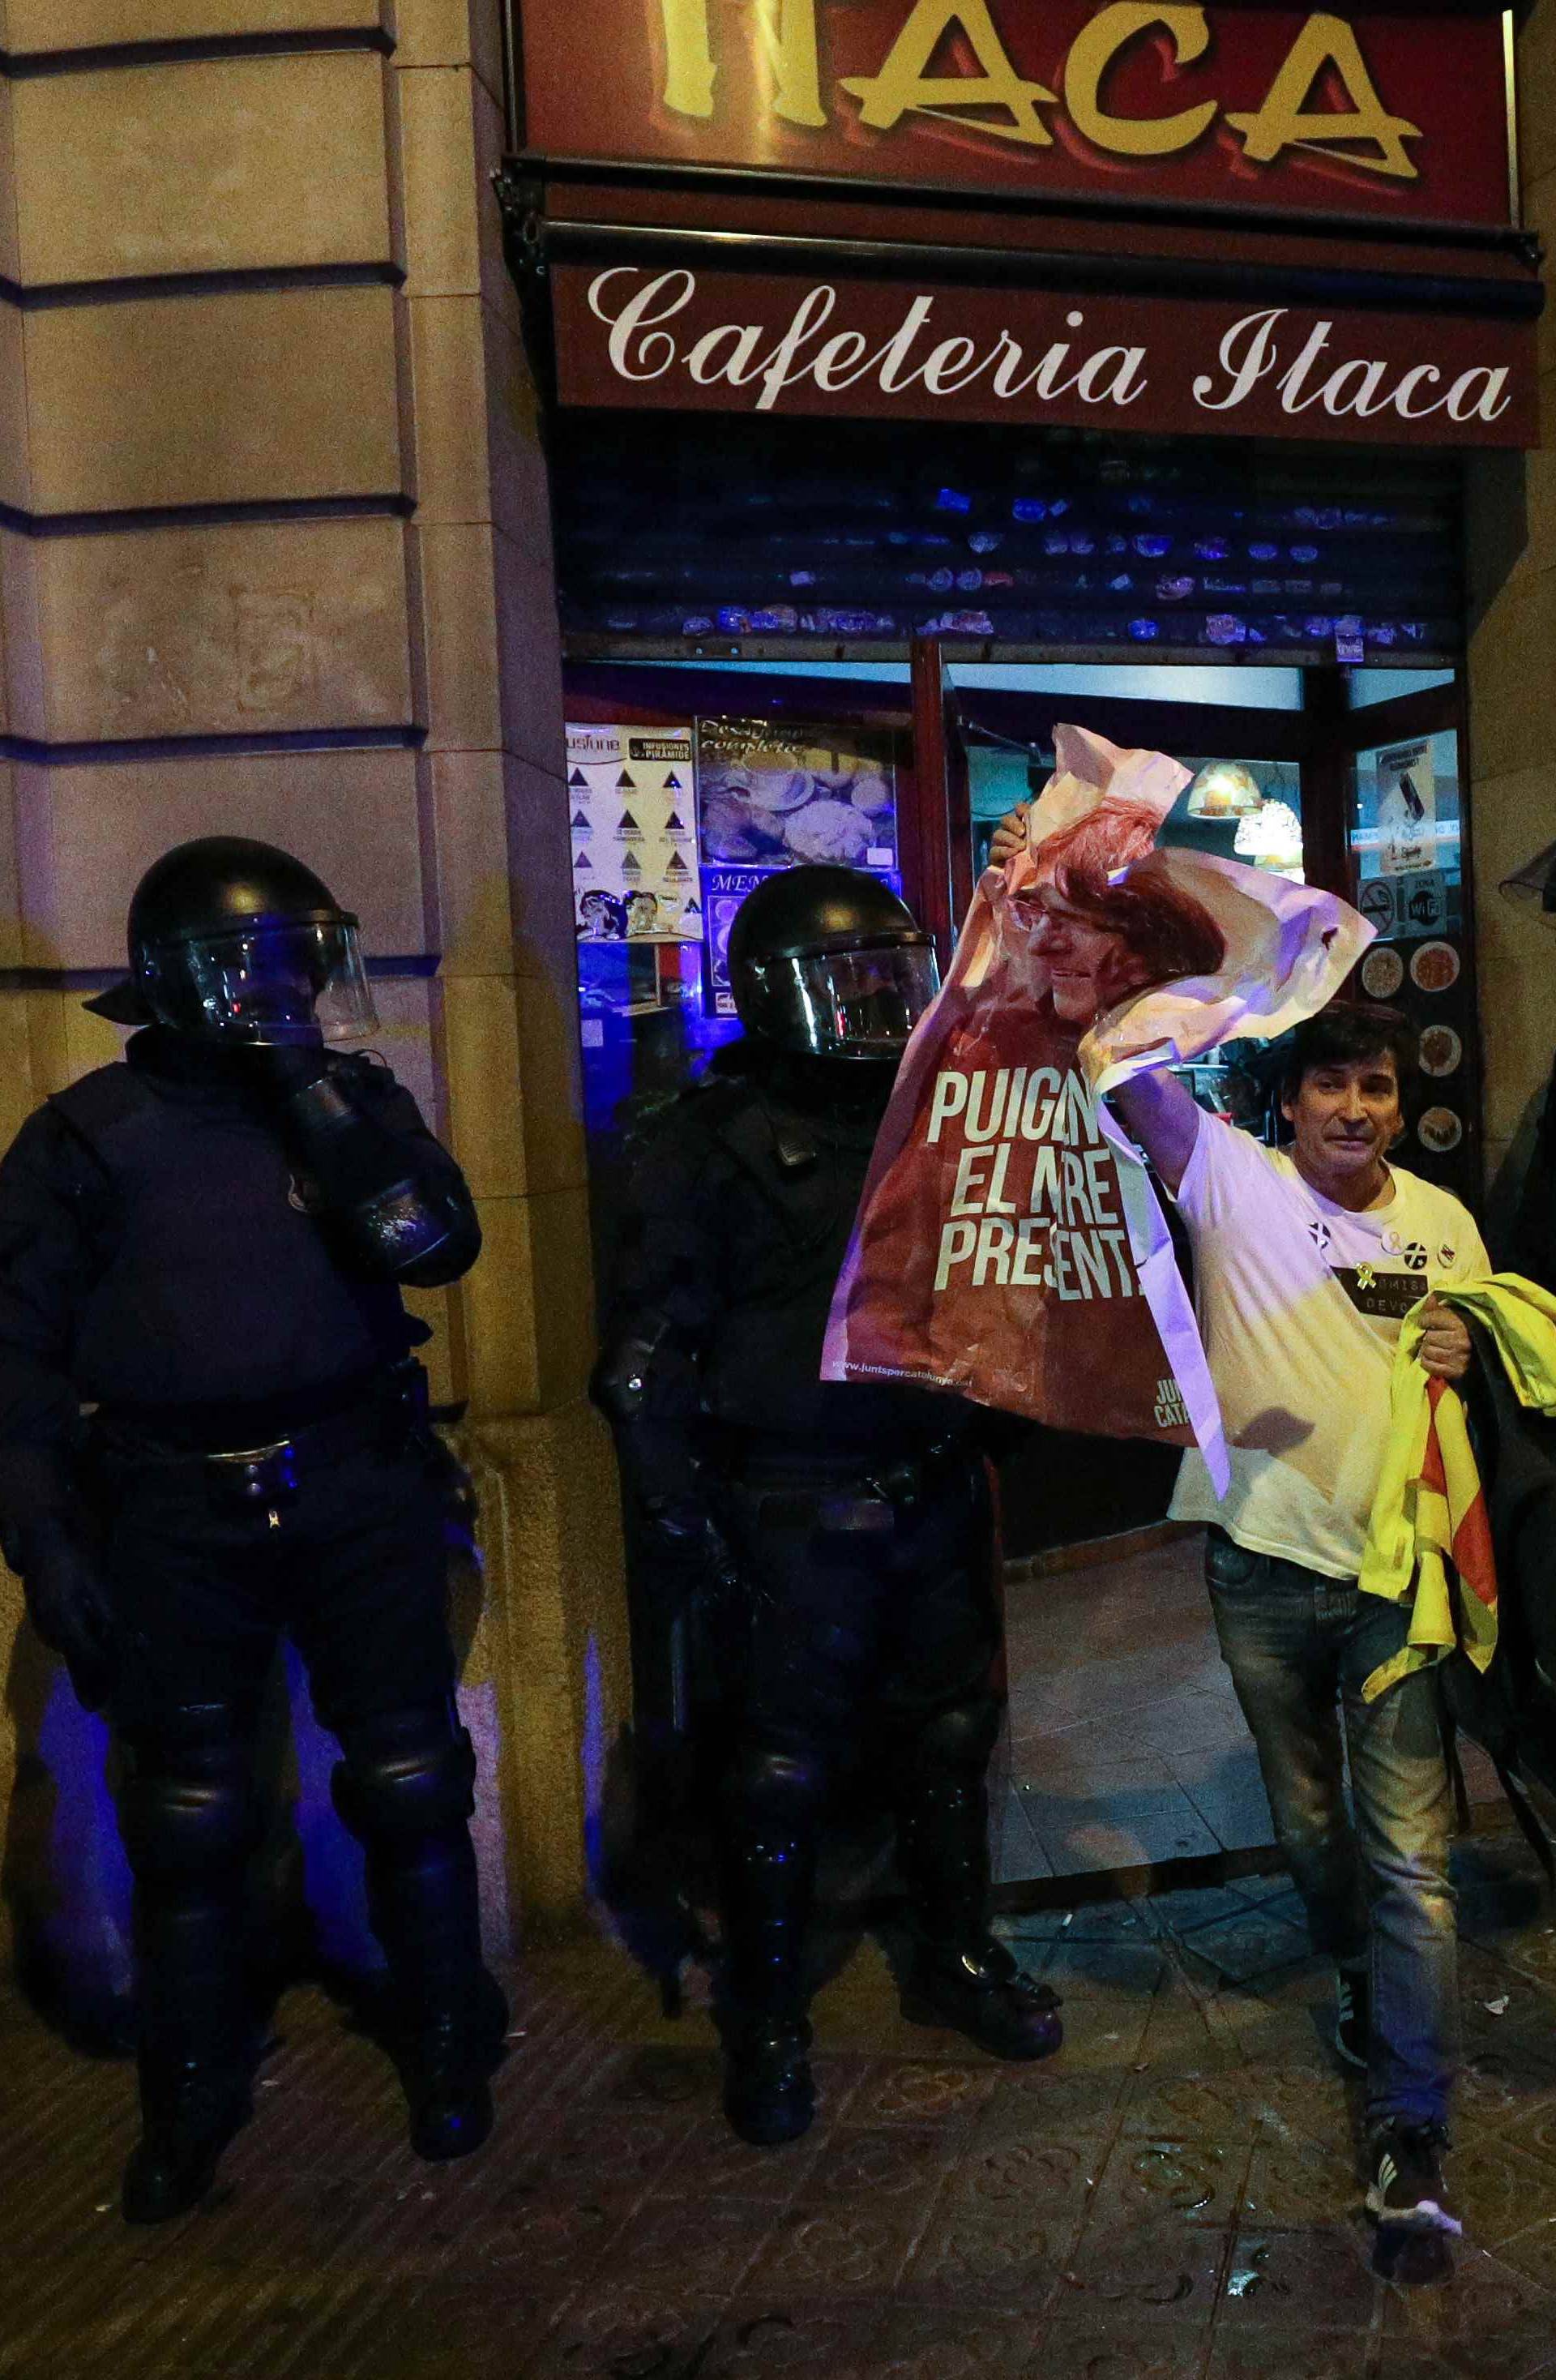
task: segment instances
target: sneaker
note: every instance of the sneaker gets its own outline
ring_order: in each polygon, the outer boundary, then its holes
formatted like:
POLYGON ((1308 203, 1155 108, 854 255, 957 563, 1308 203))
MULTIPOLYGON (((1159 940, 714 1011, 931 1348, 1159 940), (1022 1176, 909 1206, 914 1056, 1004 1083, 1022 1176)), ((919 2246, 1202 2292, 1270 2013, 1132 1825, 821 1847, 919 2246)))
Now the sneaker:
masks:
POLYGON ((1335 1972, 1336 2010, 1333 2043, 1337 2055, 1348 2065, 1365 2071, 1369 2064, 1370 2025, 1370 1980, 1367 1970, 1339 1967, 1335 1972))
POLYGON ((1435 2124, 1413 2124, 1396 2120, 1381 2126, 1372 2136, 1370 2150, 1370 2180, 1366 2201, 1368 2212, 1381 2225, 1428 2228, 1458 2235, 1463 2226, 1447 2203, 1441 2159, 1447 2135, 1435 2124))

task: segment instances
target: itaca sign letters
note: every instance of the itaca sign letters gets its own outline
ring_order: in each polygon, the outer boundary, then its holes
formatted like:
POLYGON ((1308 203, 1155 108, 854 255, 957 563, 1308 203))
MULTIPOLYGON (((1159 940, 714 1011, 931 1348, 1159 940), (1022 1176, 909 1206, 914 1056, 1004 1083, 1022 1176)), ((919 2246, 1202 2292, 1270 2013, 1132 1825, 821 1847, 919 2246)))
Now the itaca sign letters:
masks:
POLYGON ((1505 77, 1501 20, 1494 13, 1352 15, 1259 6, 1155 5, 1146 0, 531 0, 523 14, 526 149, 537 156, 755 167, 896 184, 1161 199, 1447 223, 1506 224, 1510 216, 1505 77), (578 65, 590 55, 610 63, 592 79, 578 65))

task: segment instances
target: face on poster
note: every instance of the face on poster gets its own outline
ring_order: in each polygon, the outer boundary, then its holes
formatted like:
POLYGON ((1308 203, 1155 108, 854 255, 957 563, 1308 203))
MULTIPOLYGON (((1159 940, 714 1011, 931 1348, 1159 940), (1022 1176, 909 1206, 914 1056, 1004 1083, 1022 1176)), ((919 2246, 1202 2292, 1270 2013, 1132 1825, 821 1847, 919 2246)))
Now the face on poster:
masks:
POLYGON ((581 941, 696 942, 703 934, 693 734, 690 727, 660 730, 573 724, 566 732, 572 875, 576 929, 581 941))

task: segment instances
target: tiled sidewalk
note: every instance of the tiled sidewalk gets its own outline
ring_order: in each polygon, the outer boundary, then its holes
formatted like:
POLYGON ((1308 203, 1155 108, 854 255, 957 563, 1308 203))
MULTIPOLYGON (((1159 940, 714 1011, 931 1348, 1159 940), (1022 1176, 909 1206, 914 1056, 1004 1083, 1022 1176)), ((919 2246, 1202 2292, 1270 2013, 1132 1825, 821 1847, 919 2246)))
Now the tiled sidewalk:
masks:
MULTIPOLYGON (((1175 1861, 1258 1851, 1273 1843, 1270 1816, 1254 1751, 1219 1652, 1203 1582, 1201 1535, 1197 1530, 1141 1551, 1011 1581, 1007 1591, 1007 1664, 1010 1682, 1010 1803, 1000 1852, 1007 1881, 1152 1868, 1175 1861)), ((1496 1801, 1499 1790, 1487 1764, 1470 1751, 1465 1763, 1473 1798, 1496 1801)))
POLYGON ((1526 2380, 1556 2365, 1556 1931, 1518 1843, 1494 1834, 1465 1850, 1466 2081, 1453 2174, 1470 2232, 1450 2286, 1408 2291, 1374 2277, 1351 2154, 1353 2107, 1321 2036, 1327 1980, 1308 1957, 1295 1902, 1277 1881, 1026 1919, 1018 1944, 1065 1995, 1068 2041, 1059 2058, 1031 2070, 996 2066, 958 2039, 902 2023, 879 1956, 867 1945, 840 1970, 816 2010, 823 2113, 806 2142, 764 2154, 731 2142, 717 2115, 717 2066, 706 2012, 667 2022, 636 1971, 609 1945, 532 1961, 519 1982, 518 2037, 501 2078, 501 2130, 482 2156, 452 2169, 419 2166, 400 2144, 397 2095, 380 2058, 311 1992, 292 1995, 259 2095, 259 2119, 232 2151, 214 2203, 163 2231, 127 2232, 115 2212, 111 2181, 129 2140, 129 2075, 73 2058, 14 1999, 0 2008, 0 2374, 8 2380, 1526 2380))

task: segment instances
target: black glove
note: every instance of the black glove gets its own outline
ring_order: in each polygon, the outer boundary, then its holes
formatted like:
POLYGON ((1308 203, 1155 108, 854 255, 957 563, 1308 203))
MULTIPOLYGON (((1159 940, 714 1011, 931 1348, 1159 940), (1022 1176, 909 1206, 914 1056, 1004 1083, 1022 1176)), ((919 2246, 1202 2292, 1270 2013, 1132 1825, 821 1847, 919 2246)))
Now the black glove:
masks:
POLYGON ((253 1081, 265 1094, 283 1102, 320 1080, 328 1071, 330 1058, 321 1040, 313 1042, 271 1046, 257 1045, 244 1054, 253 1081))
POLYGON ((60 1514, 37 1517, 7 1533, 7 1555, 21 1575, 28 1611, 42 1641, 65 1659, 79 1702, 89 1710, 100 1709, 105 1703, 115 1665, 115 1630, 108 1593, 98 1563, 76 1525, 60 1514))
POLYGON ((668 1600, 678 1607, 696 1600, 720 1601, 744 1592, 747 1584, 735 1555, 711 1515, 691 1499, 658 1500, 644 1507, 647 1538, 657 1575, 661 1575, 668 1600))

